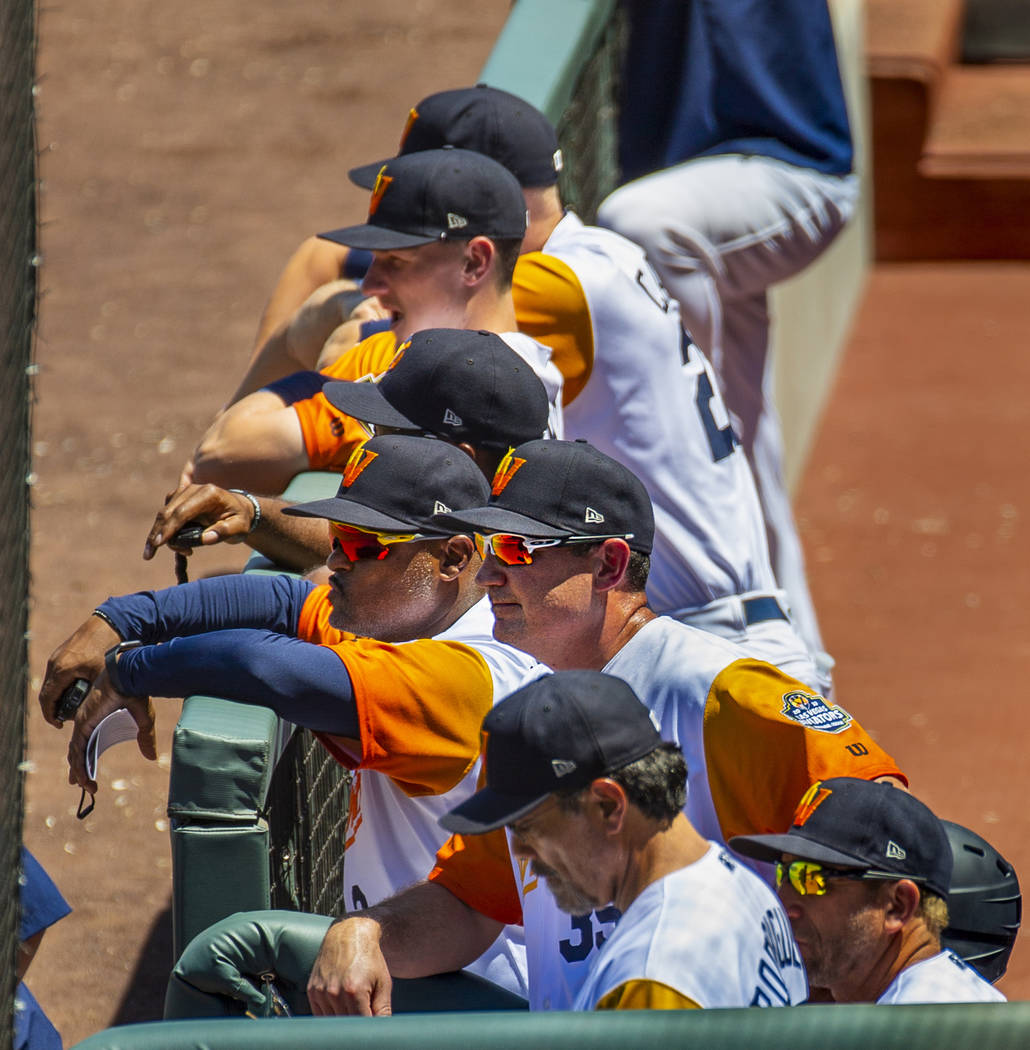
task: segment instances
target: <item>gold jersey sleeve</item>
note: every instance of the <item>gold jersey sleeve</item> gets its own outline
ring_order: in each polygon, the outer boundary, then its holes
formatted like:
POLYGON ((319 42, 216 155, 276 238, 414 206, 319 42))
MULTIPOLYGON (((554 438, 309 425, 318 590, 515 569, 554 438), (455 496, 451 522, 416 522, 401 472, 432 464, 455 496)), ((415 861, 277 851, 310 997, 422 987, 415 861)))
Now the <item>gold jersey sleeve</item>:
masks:
POLYGON ((568 404, 581 392, 590 377, 594 360, 594 332, 588 301, 578 277, 566 263, 544 252, 538 251, 520 256, 515 268, 512 290, 519 330, 552 349, 552 360, 564 377, 563 403, 568 404))
POLYGON ((613 989, 601 998, 594 1007, 595 1010, 661 1010, 700 1009, 699 1004, 666 984, 646 979, 637 979, 627 981, 613 989))

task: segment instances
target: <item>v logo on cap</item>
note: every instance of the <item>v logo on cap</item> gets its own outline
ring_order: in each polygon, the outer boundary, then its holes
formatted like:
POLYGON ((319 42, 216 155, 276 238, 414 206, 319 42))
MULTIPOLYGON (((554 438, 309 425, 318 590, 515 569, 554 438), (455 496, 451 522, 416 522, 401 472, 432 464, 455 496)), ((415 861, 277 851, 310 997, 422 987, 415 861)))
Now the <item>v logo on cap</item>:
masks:
POLYGON ((512 447, 500 462, 492 482, 491 494, 497 496, 502 492, 516 472, 526 463, 525 459, 514 457, 514 450, 512 447))
POLYGON ((379 454, 362 446, 358 446, 351 455, 343 472, 343 485, 349 488, 365 469, 379 454))
POLYGON ((373 188, 369 208, 369 217, 373 216, 376 212, 383 196, 386 190, 393 180, 393 178, 384 174, 386 170, 386 165, 383 165, 378 174, 373 188))

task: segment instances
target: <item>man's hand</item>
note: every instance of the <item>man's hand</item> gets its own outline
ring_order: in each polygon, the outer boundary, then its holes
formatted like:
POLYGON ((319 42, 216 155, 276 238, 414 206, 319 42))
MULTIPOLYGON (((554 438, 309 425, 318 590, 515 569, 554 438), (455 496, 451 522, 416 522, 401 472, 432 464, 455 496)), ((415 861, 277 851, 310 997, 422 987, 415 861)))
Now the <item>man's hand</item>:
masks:
POLYGON ((201 538, 201 545, 211 545, 219 542, 240 543, 249 535, 254 516, 254 505, 245 497, 210 484, 198 485, 191 484, 170 495, 165 505, 157 515, 145 543, 142 559, 150 560, 160 546, 165 545, 188 554, 192 547, 176 547, 173 539, 176 532, 190 521, 198 521, 206 526, 201 538))
POLYGON ((381 928, 376 920, 356 916, 335 923, 328 929, 308 982, 307 993, 312 1012, 316 1016, 350 1015, 371 1016, 386 1016, 392 1013, 391 1000, 392 980, 379 944, 381 928))
POLYGON ((111 713, 123 708, 128 709, 137 725, 137 744, 143 757, 153 761, 157 759, 155 720, 152 703, 148 697, 128 697, 116 691, 110 683, 106 671, 102 671, 96 679, 93 688, 77 712, 68 751, 69 783, 80 787, 94 796, 97 790, 97 784, 87 776, 85 760, 86 746, 93 731, 100 722, 111 713))
POLYGON ((38 699, 44 719, 50 724, 58 728, 63 727, 63 721, 57 718, 57 710, 60 699, 65 690, 79 677, 93 682, 103 669, 106 651, 123 640, 109 624, 99 617, 91 615, 79 628, 53 651, 48 661, 38 699))

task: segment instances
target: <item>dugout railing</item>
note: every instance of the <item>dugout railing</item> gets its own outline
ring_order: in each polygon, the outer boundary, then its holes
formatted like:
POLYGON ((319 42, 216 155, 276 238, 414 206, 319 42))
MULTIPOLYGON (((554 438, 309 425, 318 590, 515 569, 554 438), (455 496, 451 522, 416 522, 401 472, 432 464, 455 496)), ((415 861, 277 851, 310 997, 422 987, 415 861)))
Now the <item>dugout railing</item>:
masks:
MULTIPOLYGON (((212 923, 236 911, 275 908, 333 914, 343 911, 342 848, 346 818, 347 775, 310 736, 283 724, 267 710, 195 696, 187 701, 175 735, 169 793, 173 872, 173 947, 177 956, 193 936, 212 923)), ((615 0, 516 0, 505 27, 484 68, 481 79, 527 98, 554 120, 567 163, 562 176, 562 194, 588 221, 602 198, 618 184, 617 141, 618 79, 623 31, 615 0)), ((806 276, 798 290, 778 293, 779 313, 789 315, 792 353, 780 367, 799 374, 812 372, 810 359, 817 356, 824 387, 832 375, 835 353, 828 332, 840 343, 860 287, 866 259, 864 222, 860 221, 806 276), (792 304, 791 296, 818 304, 815 313, 792 304), (833 282, 834 295, 819 292, 819 281, 833 282), (809 338, 797 335, 807 325, 809 338)), ((855 87, 855 53, 860 40, 859 0, 830 0, 844 45, 843 68, 851 71, 849 97, 860 144, 864 137, 862 90, 855 87)), ((336 488, 332 478, 310 474, 297 479, 287 494, 294 499, 316 498, 336 488)), ((784 433, 799 457, 808 438, 794 412, 784 433)), ((267 571, 270 567, 253 558, 250 571, 267 571)))

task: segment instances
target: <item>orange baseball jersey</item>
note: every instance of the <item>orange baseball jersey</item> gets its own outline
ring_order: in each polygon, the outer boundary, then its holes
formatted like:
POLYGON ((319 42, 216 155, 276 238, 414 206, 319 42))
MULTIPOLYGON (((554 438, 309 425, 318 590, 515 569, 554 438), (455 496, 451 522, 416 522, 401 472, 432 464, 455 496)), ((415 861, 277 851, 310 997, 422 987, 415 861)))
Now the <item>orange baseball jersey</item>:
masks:
MULTIPOLYGON (((662 736, 682 747, 688 770, 686 814, 702 836, 724 844, 732 835, 780 832, 789 827, 798 800, 813 782, 838 775, 872 779, 889 774, 905 780, 895 761, 877 745, 845 709, 815 693, 774 666, 745 657, 734 644, 666 617, 657 617, 639 630, 602 670, 627 681, 649 708, 662 736)), ((599 909, 590 915, 571 917, 560 912, 545 884, 510 856, 503 831, 480 836, 454 836, 440 851, 431 877, 477 910, 507 924, 524 919, 532 1009, 570 1009, 585 978, 594 952, 607 940, 619 915, 614 908, 599 909)), ((744 861, 768 878, 768 866, 744 861)))
MULTIPOLYGON (((356 772, 351 790, 345 854, 345 892, 347 909, 360 909, 376 903, 424 877, 446 836, 437 819, 474 792, 479 769, 480 725, 491 705, 546 669, 529 656, 493 639, 490 605, 485 597, 446 631, 432 638, 388 644, 342 632, 329 625, 328 587, 320 587, 307 598, 300 617, 298 637, 327 646, 339 656, 350 676, 361 733, 361 742, 317 733, 334 758, 356 772)), ((520 994, 526 995, 521 929, 507 929, 488 952, 469 969, 520 994)))

